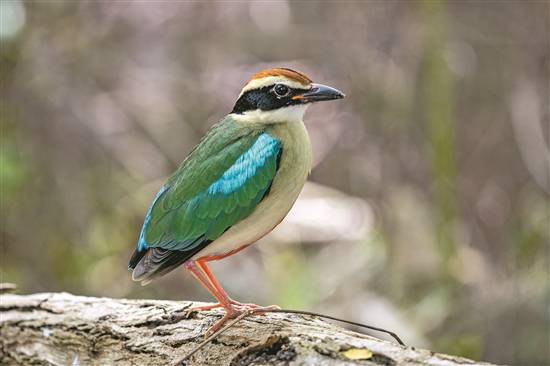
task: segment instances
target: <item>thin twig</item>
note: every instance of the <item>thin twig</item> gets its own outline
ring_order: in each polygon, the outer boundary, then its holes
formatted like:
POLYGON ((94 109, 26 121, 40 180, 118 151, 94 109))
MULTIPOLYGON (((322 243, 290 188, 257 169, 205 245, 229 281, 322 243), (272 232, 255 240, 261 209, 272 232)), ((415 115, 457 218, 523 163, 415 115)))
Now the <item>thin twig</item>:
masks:
POLYGON ((263 309, 256 310, 252 309, 242 313, 231 322, 217 331, 207 338, 191 351, 173 364, 173 366, 181 366, 183 362, 188 359, 213 340, 243 319, 248 316, 255 313, 282 313, 306 315, 328 319, 341 322, 360 327, 388 334, 396 340, 400 345, 405 346, 405 344, 396 333, 385 329, 360 323, 346 320, 326 315, 308 311, 280 309, 271 309, 267 310, 263 309))
POLYGON ((265 312, 286 313, 306 315, 314 316, 328 319, 345 323, 356 326, 361 327, 372 330, 385 333, 389 335, 395 339, 400 345, 405 346, 405 344, 396 333, 382 328, 373 326, 351 321, 313 312, 296 310, 277 309, 273 309, 265 312))
POLYGON ((185 361, 192 356, 201 349, 220 335, 227 330, 232 327, 238 322, 247 316, 253 313, 255 311, 251 310, 250 311, 246 311, 241 314, 232 321, 225 326, 221 328, 217 331, 207 338, 196 347, 192 351, 176 361, 172 366, 179 366, 185 361))

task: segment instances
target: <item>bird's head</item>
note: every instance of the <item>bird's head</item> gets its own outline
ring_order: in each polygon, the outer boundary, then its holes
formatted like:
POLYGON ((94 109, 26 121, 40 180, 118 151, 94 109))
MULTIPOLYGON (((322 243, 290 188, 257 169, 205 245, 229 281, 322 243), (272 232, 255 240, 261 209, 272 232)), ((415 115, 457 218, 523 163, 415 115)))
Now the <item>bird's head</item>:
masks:
POLYGON ((344 94, 338 90, 331 87, 315 83, 303 73, 286 68, 273 68, 261 71, 255 74, 242 90, 236 103, 231 113, 241 120, 257 123, 269 123, 301 121, 306 109, 310 103, 344 98, 344 94))

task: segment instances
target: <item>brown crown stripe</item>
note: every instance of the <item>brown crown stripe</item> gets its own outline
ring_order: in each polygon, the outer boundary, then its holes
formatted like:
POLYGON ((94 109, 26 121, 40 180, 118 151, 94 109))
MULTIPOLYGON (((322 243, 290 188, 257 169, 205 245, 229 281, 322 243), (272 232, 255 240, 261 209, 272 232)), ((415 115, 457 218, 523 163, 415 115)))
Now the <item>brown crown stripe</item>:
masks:
POLYGON ((312 80, 308 78, 305 74, 291 69, 285 68, 273 68, 269 69, 263 70, 257 73, 253 76, 251 80, 258 79, 271 76, 282 76, 287 78, 298 82, 304 85, 308 85, 308 84, 312 83, 312 80))

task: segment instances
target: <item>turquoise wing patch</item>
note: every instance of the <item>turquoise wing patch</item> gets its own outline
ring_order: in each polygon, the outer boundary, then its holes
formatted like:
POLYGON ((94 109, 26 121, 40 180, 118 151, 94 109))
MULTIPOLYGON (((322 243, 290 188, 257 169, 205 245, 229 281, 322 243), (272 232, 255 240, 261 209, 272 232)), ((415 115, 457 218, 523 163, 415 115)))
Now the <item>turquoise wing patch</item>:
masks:
POLYGON ((251 214, 269 190, 278 168, 278 163, 282 150, 281 142, 266 132, 254 135, 241 137, 208 158, 209 164, 184 164, 169 181, 158 193, 146 216, 138 244, 138 252, 150 248, 160 248, 168 250, 189 251, 202 244, 213 241, 223 234, 226 230, 251 214), (185 170, 198 167, 204 168, 203 172, 187 172, 185 170), (188 182, 186 178, 200 177, 200 182, 188 182), (224 160, 227 151, 233 152, 230 161, 224 160), (188 190, 195 190, 194 194, 189 197, 188 190), (179 187, 185 183, 188 187, 179 187), (198 183, 202 189, 196 189, 198 183), (224 169, 218 169, 222 165, 224 169))

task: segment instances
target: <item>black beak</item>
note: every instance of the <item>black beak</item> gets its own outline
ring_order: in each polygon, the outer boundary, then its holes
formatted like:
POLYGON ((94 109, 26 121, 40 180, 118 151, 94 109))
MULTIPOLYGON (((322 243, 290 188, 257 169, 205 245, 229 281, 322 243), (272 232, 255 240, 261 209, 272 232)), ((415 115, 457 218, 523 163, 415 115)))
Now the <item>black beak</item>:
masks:
POLYGON ((303 103, 309 103, 321 101, 325 101, 339 99, 346 97, 342 92, 334 88, 325 85, 312 83, 310 89, 303 94, 295 96, 291 99, 299 101, 303 103))

